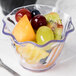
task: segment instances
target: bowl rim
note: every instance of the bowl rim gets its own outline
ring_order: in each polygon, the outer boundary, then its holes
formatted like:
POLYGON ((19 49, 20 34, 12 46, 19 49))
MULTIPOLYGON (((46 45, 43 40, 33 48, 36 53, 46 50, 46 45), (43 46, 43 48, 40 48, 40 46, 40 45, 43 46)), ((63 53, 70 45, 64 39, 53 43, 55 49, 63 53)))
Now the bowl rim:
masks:
MULTIPOLYGON (((64 42, 65 42, 66 38, 69 33, 74 31, 74 29, 75 29, 73 24, 72 21, 71 16, 69 19, 68 28, 71 23, 72 27, 72 28, 65 33, 65 37, 63 39, 59 40, 51 40, 46 43, 42 45, 40 45, 36 43, 31 41, 19 42, 17 41, 15 37, 11 34, 4 31, 6 24, 5 20, 3 19, 2 18, 3 26, 2 33, 4 34, 12 37, 14 42, 19 45, 20 45, 28 43, 32 44, 38 47, 44 47, 53 42, 61 42, 59 43, 64 42)), ((31 5, 23 6, 16 8, 10 12, 7 16, 9 15, 14 11, 18 9, 23 7, 36 6, 36 5, 41 6, 46 6, 54 8, 55 7, 47 5, 37 4, 33 4, 31 5)))
POLYGON ((25 8, 26 6, 26 8, 30 6, 45 6, 53 8, 55 8, 55 6, 46 5, 42 4, 31 4, 29 5, 18 7, 12 10, 9 14, 10 14, 14 11, 21 8, 25 8))

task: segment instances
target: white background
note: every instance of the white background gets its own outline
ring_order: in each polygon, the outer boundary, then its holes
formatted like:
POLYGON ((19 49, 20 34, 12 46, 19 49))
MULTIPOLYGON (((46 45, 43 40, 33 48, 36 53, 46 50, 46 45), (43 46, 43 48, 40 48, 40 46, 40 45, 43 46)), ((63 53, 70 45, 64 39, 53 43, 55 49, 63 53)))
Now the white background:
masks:
MULTIPOLYGON (((15 52, 13 48, 10 43, 10 41, 8 37, 2 34, 2 28, 3 26, 2 21, 1 21, 4 16, 1 11, 1 7, 0 10, 0 57, 5 64, 17 72, 22 76, 27 76, 25 75, 30 76, 43 76, 41 75, 46 76, 76 76, 76 31, 72 32, 74 33, 69 34, 65 43, 65 45, 60 56, 56 65, 51 69, 47 71, 39 73, 35 72, 32 72, 22 68, 19 63, 16 57, 15 52)), ((72 17, 74 26, 76 27, 76 1, 74 0, 60 0, 58 1, 57 2, 57 7, 67 13, 72 17)), ((9 72, 1 67, 0 68, 0 76, 12 76, 9 72)))

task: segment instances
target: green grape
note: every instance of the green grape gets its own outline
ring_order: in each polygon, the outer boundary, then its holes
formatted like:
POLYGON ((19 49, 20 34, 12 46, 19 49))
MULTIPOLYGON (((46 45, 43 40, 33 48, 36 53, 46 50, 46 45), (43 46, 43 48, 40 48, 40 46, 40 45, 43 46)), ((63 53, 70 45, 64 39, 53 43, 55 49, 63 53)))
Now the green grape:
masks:
POLYGON ((49 27, 45 26, 41 26, 37 31, 36 34, 36 38, 37 44, 42 45, 46 43, 51 40, 54 40, 54 36, 53 32, 49 27))

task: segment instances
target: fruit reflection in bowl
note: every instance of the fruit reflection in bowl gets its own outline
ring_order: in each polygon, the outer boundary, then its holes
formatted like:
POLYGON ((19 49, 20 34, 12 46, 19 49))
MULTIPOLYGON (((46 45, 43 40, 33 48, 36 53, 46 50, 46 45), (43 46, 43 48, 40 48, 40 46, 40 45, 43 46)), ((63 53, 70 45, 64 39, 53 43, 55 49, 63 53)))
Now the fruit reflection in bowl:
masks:
POLYGON ((18 55, 20 63, 24 68, 34 71, 42 71, 46 70, 50 68, 56 64, 56 61, 64 45, 65 39, 66 41, 67 36, 70 32, 74 31, 74 26, 73 26, 71 17, 65 13, 63 13, 63 12, 59 10, 54 7, 46 5, 35 4, 33 5, 23 6, 15 9, 2 20, 3 22, 3 26, 4 24, 2 32, 6 35, 11 37, 12 43, 15 45, 16 51, 18 55))

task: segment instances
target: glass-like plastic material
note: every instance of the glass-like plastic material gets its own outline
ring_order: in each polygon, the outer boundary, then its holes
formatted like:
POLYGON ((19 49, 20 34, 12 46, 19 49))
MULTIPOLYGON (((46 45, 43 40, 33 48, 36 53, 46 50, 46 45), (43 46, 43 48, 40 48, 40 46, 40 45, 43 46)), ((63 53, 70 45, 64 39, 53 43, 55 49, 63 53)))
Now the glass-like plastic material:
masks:
POLYGON ((3 27, 2 31, 5 35, 10 36, 13 44, 15 44, 16 51, 18 55, 20 62, 21 65, 25 68, 29 70, 36 71, 42 71, 46 70, 50 68, 56 64, 56 61, 58 57, 59 56, 62 49, 64 45, 65 39, 66 41, 67 36, 70 32, 74 31, 74 26, 73 26, 71 17, 65 13, 64 13, 56 8, 56 7, 49 6, 47 5, 33 4, 34 5, 23 6, 15 9, 2 20, 3 22, 3 27), (30 11, 34 9, 35 9, 39 10, 42 15, 52 12, 57 12, 59 15, 62 21, 63 27, 62 39, 60 40, 52 40, 43 45, 39 45, 31 41, 22 42, 18 42, 12 34, 13 29, 17 23, 15 19, 15 15, 18 10, 22 8, 26 8, 30 10, 30 11), (46 55, 47 52, 48 54, 49 55, 45 58, 43 58, 39 60, 39 58, 43 57, 41 56, 44 55, 42 56, 46 55), (8 20, 9 17, 12 21, 13 19, 13 22, 8 20), (29 53, 28 50, 28 49, 30 49, 29 53), (26 51, 28 52, 26 55, 26 51))

